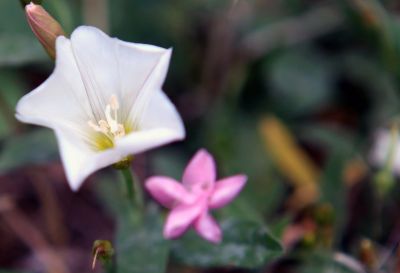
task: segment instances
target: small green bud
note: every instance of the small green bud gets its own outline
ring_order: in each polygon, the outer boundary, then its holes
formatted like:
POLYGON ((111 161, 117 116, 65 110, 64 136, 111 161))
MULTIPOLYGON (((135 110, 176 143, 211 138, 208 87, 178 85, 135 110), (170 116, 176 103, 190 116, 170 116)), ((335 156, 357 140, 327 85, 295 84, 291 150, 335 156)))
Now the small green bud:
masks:
POLYGON ((361 240, 359 248, 359 252, 360 260, 368 269, 372 269, 376 267, 378 260, 376 249, 373 242, 370 240, 365 238, 361 240))
POLYGON ((112 258, 115 252, 111 242, 107 240, 97 240, 93 243, 92 254, 93 256, 92 269, 94 269, 96 264, 96 261, 99 260, 102 262, 103 266, 105 266, 110 263, 112 262, 112 258))
POLYGON ((133 156, 128 156, 122 159, 118 162, 114 164, 113 165, 114 168, 118 170, 126 169, 130 167, 130 165, 133 159, 133 156))

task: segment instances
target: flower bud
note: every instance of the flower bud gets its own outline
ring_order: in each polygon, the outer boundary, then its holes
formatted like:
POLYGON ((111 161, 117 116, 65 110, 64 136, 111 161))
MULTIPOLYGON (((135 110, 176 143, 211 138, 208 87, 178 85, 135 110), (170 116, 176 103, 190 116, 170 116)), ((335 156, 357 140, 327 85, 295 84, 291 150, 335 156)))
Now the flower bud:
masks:
POLYGON ((360 261, 369 269, 374 269, 378 263, 378 259, 375 245, 374 244, 371 240, 365 238, 361 240, 359 250, 360 261))
POLYGON ((61 35, 65 35, 63 30, 59 23, 50 15, 46 11, 41 5, 37 5, 32 2, 24 7, 25 9, 27 20, 32 30, 48 54, 52 59, 55 59, 55 46, 56 38, 61 35))
POLYGON ((106 240, 97 240, 93 243, 92 254, 93 256, 92 269, 94 269, 96 264, 96 261, 99 260, 102 262, 104 268, 106 264, 110 264, 112 260, 112 258, 114 254, 114 250, 112 245, 110 241, 106 240))

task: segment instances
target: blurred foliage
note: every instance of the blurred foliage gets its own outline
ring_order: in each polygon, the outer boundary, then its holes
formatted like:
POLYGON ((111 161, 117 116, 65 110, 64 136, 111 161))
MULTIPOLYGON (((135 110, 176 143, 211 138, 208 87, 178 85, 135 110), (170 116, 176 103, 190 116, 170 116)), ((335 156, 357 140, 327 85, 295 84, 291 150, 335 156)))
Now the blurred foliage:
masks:
POLYGON ((129 201, 121 188, 121 184, 110 184, 109 181, 104 181, 101 189, 101 193, 109 208, 116 217, 117 222, 116 249, 116 266, 119 272, 123 273, 134 272, 140 273, 142 272, 157 273, 164 272, 167 265, 169 250, 169 244, 162 236, 162 219, 159 210, 153 206, 149 207, 145 215, 141 215, 132 205, 129 201))
POLYGON ((270 262, 282 254, 282 248, 278 241, 270 235, 266 228, 256 223, 231 220, 221 223, 224 238, 221 244, 214 246, 198 237, 199 236, 191 232, 175 243, 172 248, 172 254, 177 260, 189 265, 202 267, 219 266, 217 267, 230 266, 236 266, 242 268, 257 268, 270 262))
POLYGON ((40 46, 37 42, 35 36, 31 33, 30 29, 25 20, 25 16, 21 9, 20 4, 16 1, 2 1, 0 4, 0 9, 2 12, 0 18, 0 66, 22 65, 34 61, 45 60, 47 57, 40 46))
POLYGON ((5 141, 1 150, 0 159, 0 174, 4 174, 8 171, 13 170, 19 167, 34 164, 36 165, 50 162, 58 157, 58 154, 55 136, 49 129, 41 129, 5 141))
MULTIPOLYGON (((307 259, 299 272, 304 273, 334 272, 339 273, 352 273, 363 272, 362 266, 354 266, 351 262, 347 264, 334 259, 334 255, 327 253, 313 253, 312 256, 307 259)), ((348 261, 356 262, 355 260, 351 260, 351 257, 347 257, 348 261)))
POLYGON ((326 106, 333 97, 333 87, 335 75, 334 63, 316 49, 311 48, 307 49, 298 48, 295 50, 285 52, 270 64, 268 63, 269 68, 266 72, 268 77, 264 77, 269 80, 271 85, 271 96, 272 102, 276 107, 284 109, 286 114, 294 115, 299 114, 305 114, 316 111, 326 106))

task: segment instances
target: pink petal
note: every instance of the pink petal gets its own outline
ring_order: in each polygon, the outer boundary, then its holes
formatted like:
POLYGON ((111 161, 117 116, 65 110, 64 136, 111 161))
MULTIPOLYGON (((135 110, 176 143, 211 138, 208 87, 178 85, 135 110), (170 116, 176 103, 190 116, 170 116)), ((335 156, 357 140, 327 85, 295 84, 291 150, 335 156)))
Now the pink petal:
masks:
POLYGON ((191 188, 194 186, 212 187, 216 179, 216 169, 214 160, 212 156, 204 149, 200 149, 194 156, 189 163, 186 168, 183 175, 183 183, 186 187, 191 188))
POLYGON ((186 203, 190 201, 193 197, 183 186, 182 184, 168 177, 155 176, 150 178, 145 182, 145 186, 153 198, 157 200, 159 203, 168 208, 172 208, 179 203, 186 203))
POLYGON ((214 190, 209 201, 209 208, 215 209, 220 208, 224 206, 233 200, 238 194, 241 190, 245 184, 248 176, 242 175, 236 175, 229 177, 225 178, 219 181, 215 185, 214 190))
POLYGON ((187 229, 190 225, 202 212, 206 208, 204 200, 203 200, 190 205, 180 205, 172 210, 168 216, 164 228, 163 234, 166 239, 173 239, 178 237, 182 235, 187 229))
POLYGON ((220 243, 222 238, 222 234, 221 230, 219 226, 212 216, 207 213, 208 212, 203 212, 199 218, 195 221, 194 225, 195 229, 201 237, 205 238, 204 239, 214 243, 220 243))

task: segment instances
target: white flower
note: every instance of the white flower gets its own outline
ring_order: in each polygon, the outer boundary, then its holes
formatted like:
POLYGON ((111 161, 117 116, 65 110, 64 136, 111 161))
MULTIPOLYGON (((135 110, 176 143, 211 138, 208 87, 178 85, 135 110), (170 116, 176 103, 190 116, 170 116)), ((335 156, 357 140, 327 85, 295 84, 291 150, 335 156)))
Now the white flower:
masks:
POLYGON ((400 139, 392 134, 390 130, 385 129, 381 129, 377 131, 374 137, 374 143, 370 153, 369 158, 372 164, 382 168, 386 165, 388 160, 391 160, 391 165, 392 171, 396 176, 400 176, 400 139))
POLYGON ((69 184, 73 190, 77 190, 88 175, 102 168, 120 161, 131 155, 177 140, 184 139, 185 132, 181 118, 173 105, 161 89, 167 72, 172 50, 149 45, 129 43, 108 36, 94 27, 82 26, 73 31, 70 39, 60 36, 56 42, 56 64, 54 72, 43 84, 22 98, 17 105, 16 116, 20 121, 45 126, 53 129, 58 140, 61 156, 69 184))

